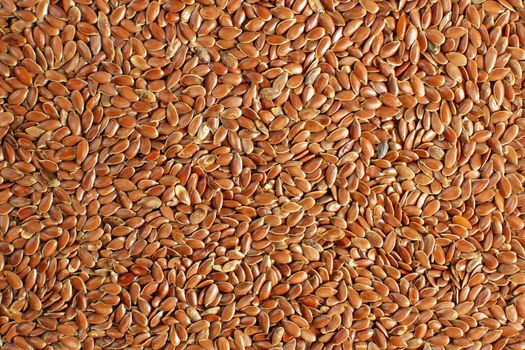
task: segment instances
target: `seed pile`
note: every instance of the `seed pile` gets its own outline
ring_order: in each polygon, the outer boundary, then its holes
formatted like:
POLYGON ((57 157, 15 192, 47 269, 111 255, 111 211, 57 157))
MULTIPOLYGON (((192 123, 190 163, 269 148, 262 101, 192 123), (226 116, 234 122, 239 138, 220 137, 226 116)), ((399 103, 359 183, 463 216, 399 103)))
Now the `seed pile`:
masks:
POLYGON ((4 350, 182 349, 365 350, 390 349, 525 349, 525 163, 524 130, 525 8, 521 0, 244 0, 77 0, 0 0, 0 347, 4 350))

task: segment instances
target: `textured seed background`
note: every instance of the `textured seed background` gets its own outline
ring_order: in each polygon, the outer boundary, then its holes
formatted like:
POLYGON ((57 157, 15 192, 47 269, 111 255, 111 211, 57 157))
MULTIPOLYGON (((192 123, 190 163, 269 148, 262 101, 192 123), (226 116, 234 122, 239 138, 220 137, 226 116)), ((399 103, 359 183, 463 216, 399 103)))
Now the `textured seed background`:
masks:
POLYGON ((522 0, 247 0, 0 0, 0 349, 5 350, 183 349, 366 350, 389 349, 461 349, 478 350, 525 349, 525 165, 524 130, 525 8, 522 0))

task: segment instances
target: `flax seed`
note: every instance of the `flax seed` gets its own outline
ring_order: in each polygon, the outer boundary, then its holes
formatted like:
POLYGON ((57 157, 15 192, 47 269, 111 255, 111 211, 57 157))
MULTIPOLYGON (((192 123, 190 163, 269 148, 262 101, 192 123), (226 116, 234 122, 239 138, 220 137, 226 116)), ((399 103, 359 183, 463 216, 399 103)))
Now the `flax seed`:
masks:
POLYGON ((12 349, 397 349, 463 348, 476 349, 522 349, 525 314, 524 181, 523 69, 525 32, 521 1, 383 0, 173 1, 83 2, 71 7, 70 3, 2 0, 0 43, 0 262, 1 317, 0 348, 12 349))

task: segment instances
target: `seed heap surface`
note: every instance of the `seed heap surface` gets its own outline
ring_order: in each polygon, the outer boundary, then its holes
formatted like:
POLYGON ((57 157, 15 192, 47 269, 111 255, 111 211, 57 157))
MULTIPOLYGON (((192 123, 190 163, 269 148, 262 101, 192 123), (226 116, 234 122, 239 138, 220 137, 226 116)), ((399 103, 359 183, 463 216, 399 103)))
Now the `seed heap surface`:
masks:
POLYGON ((524 82, 525 56, 525 8, 522 0, 159 0, 0 0, 0 349, 5 350, 183 349, 364 350, 391 349, 422 349, 525 350, 525 153, 524 82))

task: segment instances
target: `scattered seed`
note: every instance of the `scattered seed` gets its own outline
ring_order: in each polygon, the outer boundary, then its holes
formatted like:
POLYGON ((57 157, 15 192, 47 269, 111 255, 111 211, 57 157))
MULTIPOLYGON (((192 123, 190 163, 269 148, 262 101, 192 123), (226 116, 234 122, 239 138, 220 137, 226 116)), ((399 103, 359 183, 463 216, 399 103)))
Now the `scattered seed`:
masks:
POLYGON ((219 349, 319 350, 324 349, 523 349, 525 314, 525 170, 523 80, 525 29, 523 3, 516 0, 414 0, 144 1, 40 1, 0 0, 0 298, 0 349, 219 349))

